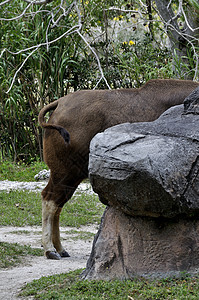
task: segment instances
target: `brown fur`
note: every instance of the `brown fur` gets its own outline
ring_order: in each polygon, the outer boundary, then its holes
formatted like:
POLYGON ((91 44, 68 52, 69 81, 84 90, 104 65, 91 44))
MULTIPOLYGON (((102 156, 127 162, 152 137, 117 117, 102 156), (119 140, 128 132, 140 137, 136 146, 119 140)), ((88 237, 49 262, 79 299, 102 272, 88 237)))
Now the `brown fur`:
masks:
MULTIPOLYGON (((39 114, 39 122, 42 127, 46 128, 43 141, 44 149, 44 159, 51 171, 51 175, 48 184, 42 193, 43 201, 50 201, 60 208, 70 199, 73 193, 81 181, 88 176, 88 161, 89 145, 92 138, 98 133, 114 125, 126 122, 147 122, 155 120, 166 110, 172 106, 182 104, 185 97, 189 95, 199 84, 191 81, 171 80, 151 80, 142 87, 138 89, 102 90, 85 90, 76 92, 68 95, 44 107, 39 114), (47 124, 44 121, 44 115, 50 110, 54 110, 47 124), (63 133, 65 136, 65 142, 61 134, 63 133)), ((53 244, 58 252, 64 251, 56 248, 55 243, 53 244)), ((44 249, 47 251, 56 251, 54 250, 44 249)))

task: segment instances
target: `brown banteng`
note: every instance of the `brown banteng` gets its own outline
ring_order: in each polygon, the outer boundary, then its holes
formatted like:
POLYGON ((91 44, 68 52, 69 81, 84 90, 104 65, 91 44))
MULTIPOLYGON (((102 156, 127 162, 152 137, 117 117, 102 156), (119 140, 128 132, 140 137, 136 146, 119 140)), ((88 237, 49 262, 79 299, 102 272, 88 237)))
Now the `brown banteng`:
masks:
POLYGON ((43 200, 42 203, 42 237, 44 249, 47 257, 53 259, 58 259, 69 255, 62 246, 60 241, 59 224, 59 217, 62 207, 70 198, 81 181, 88 176, 88 164, 89 144, 94 135, 114 125, 126 122, 146 122, 155 120, 166 110, 172 106, 182 104, 185 97, 187 97, 199 84, 191 81, 173 80, 151 80, 142 87, 138 89, 104 90, 85 90, 72 93, 44 107, 39 114, 39 124, 46 129, 43 142, 44 148, 44 159, 48 166, 51 172, 49 181, 42 193, 43 200), (54 110, 47 124, 44 119, 45 114, 50 110, 54 110))

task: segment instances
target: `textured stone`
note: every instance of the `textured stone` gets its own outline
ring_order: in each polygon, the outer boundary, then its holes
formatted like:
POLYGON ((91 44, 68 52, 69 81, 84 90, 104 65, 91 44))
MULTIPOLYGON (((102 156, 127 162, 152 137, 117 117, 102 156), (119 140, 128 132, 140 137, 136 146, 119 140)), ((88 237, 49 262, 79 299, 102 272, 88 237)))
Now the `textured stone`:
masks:
POLYGON ((156 121, 148 123, 124 124, 112 127, 94 137, 90 147, 89 173, 92 186, 102 202, 109 204, 103 216, 100 228, 95 238, 92 251, 85 270, 81 276, 86 279, 110 279, 117 278, 122 279, 137 276, 145 276, 166 277, 172 275, 178 275, 181 271, 196 272, 199 267, 199 222, 198 217, 199 207, 199 117, 195 114, 184 114, 182 105, 168 110, 156 121))
POLYGON ((113 207, 108 207, 102 219, 101 227, 95 238, 92 251, 85 270, 81 276, 85 279, 103 279, 108 280, 116 278, 123 279, 139 276, 152 277, 159 277, 178 276, 183 271, 196 272, 199 265, 199 220, 185 219, 166 219, 139 217, 134 217, 128 216, 113 207))
POLYGON ((118 207, 125 213, 135 216, 173 217, 182 214, 189 216, 199 213, 199 116, 190 114, 183 115, 183 106, 178 106, 167 111, 157 120, 153 122, 131 124, 127 123, 110 128, 95 136, 91 143, 90 150, 89 171, 91 183, 95 192, 98 193, 101 201, 110 205, 118 207))
POLYGON ((184 113, 190 113, 199 114, 199 87, 197 87, 190 95, 185 98, 184 103, 184 113))

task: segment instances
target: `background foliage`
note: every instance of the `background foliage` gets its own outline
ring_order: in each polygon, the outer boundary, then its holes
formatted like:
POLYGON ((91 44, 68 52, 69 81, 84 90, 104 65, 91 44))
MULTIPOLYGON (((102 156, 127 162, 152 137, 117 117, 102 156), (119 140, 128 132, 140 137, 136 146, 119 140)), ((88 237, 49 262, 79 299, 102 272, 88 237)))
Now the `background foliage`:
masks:
POLYGON ((158 6, 158 1, 131 1, 126 0, 108 1, 93 0, 69 1, 57 0, 41 5, 30 4, 31 0, 10 0, 4 5, 0 4, 0 122, 1 126, 0 145, 0 160, 10 159, 30 163, 38 158, 42 159, 42 133, 37 123, 37 117, 40 109, 46 104, 70 92, 82 89, 107 88, 106 81, 100 79, 99 64, 92 52, 93 48, 99 59, 104 76, 111 88, 124 88, 139 87, 148 80, 152 78, 193 78, 198 79, 197 60, 198 43, 194 41, 198 34, 197 30, 193 32, 192 39, 188 40, 187 36, 182 35, 186 28, 185 15, 190 22, 189 26, 198 25, 198 8, 197 1, 189 0, 183 7, 185 14, 179 13, 180 1, 161 1, 161 5, 165 4, 176 17, 175 24, 178 35, 174 44, 170 45, 169 40, 173 42, 173 36, 165 25, 164 20, 167 16, 159 13, 158 6), (81 23, 80 29, 68 35, 64 33, 81 23), (46 44, 35 49, 33 47, 40 44, 46 44), (179 45, 179 37, 182 38, 179 45), (183 51, 179 52, 181 46, 183 51), (78 10, 74 8, 78 5, 78 10))

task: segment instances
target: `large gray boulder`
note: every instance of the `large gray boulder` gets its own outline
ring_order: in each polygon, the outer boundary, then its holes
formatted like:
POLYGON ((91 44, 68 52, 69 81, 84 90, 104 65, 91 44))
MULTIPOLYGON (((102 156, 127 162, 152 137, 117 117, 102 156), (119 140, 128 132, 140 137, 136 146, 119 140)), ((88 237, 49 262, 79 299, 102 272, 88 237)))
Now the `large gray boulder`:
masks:
POLYGON ((179 106, 170 109, 163 114, 160 118, 153 122, 131 124, 127 123, 115 126, 106 130, 102 133, 97 134, 91 142, 90 149, 89 171, 91 183, 95 192, 98 193, 101 201, 110 205, 118 207, 125 213, 133 216, 172 217, 183 214, 188 216, 192 216, 199 213, 199 178, 198 174, 199 170, 199 116, 190 114, 183 115, 183 107, 179 106))
POLYGON ((182 271, 195 271, 199 266, 199 223, 198 218, 199 208, 199 115, 183 114, 183 105, 168 109, 157 121, 147 123, 125 124, 114 126, 95 136, 91 143, 90 148, 89 173, 92 186, 102 202, 109 204, 103 216, 100 229, 95 239, 92 252, 85 271, 83 277, 89 279, 101 279, 124 278, 140 275, 144 276, 156 274, 165 276, 182 271))

